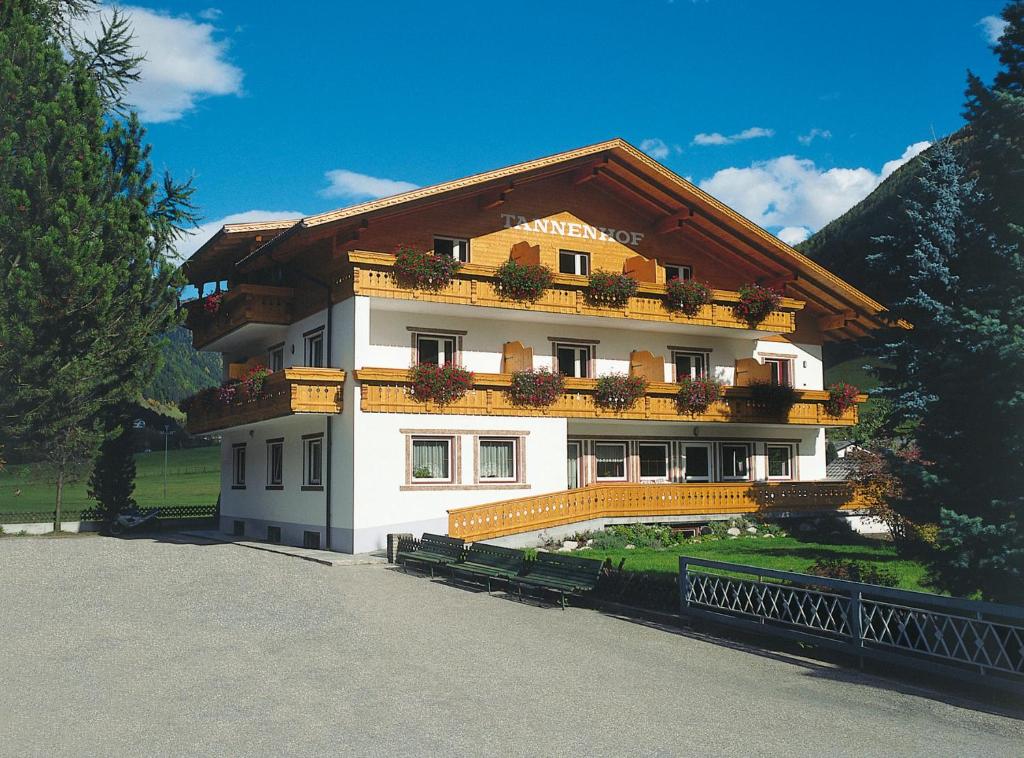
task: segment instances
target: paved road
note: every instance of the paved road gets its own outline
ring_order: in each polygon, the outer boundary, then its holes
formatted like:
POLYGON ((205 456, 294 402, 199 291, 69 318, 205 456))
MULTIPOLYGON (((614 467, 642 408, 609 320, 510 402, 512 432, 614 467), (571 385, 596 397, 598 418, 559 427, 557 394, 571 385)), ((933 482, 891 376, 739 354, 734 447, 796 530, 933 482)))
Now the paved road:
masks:
POLYGON ((224 544, 204 545, 87 537, 57 540, 0 538, 0 754, 5 756, 242 755, 562 755, 1011 756, 1024 751, 1024 721, 955 705, 925 692, 895 692, 890 682, 819 664, 757 654, 579 609, 545 609, 459 589, 374 566, 331 567, 224 544))

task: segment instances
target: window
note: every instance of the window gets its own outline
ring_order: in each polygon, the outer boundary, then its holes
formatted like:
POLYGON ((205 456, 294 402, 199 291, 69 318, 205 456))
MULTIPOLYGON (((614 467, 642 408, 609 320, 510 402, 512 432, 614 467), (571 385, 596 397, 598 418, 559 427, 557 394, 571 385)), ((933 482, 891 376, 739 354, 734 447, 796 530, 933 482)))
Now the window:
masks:
POLYGON ((278 526, 267 526, 267 542, 274 543, 281 543, 281 528, 278 526))
POLYGON ((590 374, 590 363, 592 355, 592 346, 566 343, 555 343, 556 369, 567 377, 587 378, 590 374))
POLYGON ((517 452, 516 448, 517 440, 513 439, 480 439, 479 444, 479 479, 491 481, 517 481, 517 452))
POLYGON ((456 341, 455 337, 450 336, 423 334, 416 334, 416 362, 438 365, 449 365, 455 363, 456 341))
POLYGON ((704 444, 700 445, 685 445, 683 449, 684 461, 684 479, 688 482, 711 482, 711 464, 710 447, 704 444))
POLYGON ((279 489, 283 487, 283 456, 284 444, 283 439, 267 440, 267 487, 279 489))
POLYGON ((469 262, 469 242, 465 239, 442 237, 434 237, 434 252, 436 255, 449 256, 463 263, 469 262))
POLYGON ((316 531, 303 531, 303 547, 309 549, 320 549, 320 533, 316 531))
POLYGON ((323 438, 320 434, 303 439, 303 487, 320 488, 323 483, 323 438))
POLYGON ((595 443, 596 471, 596 480, 626 480, 626 443, 600 443, 595 443))
POLYGON ((749 476, 749 446, 745 444, 736 444, 726 443, 721 446, 722 466, 722 480, 747 480, 749 476))
POLYGON ((638 444, 638 454, 641 479, 649 479, 666 480, 668 476, 668 445, 663 443, 642 443, 638 444))
POLYGON ((769 444, 766 448, 767 470, 767 478, 770 480, 787 480, 792 478, 792 447, 789 445, 773 445, 769 444))
POLYGON ((269 349, 268 354, 268 366, 272 372, 277 372, 283 370, 284 366, 284 344, 283 343, 269 349))
POLYGON ((708 354, 704 352, 692 351, 673 351, 672 355, 675 369, 675 381, 679 382, 686 378, 694 379, 708 376, 708 354))
POLYGON ((569 441, 567 444, 567 486, 570 490, 581 486, 582 476, 581 477, 582 445, 581 441, 569 441))
POLYGON ((688 280, 692 278, 692 268, 687 265, 681 265, 667 264, 664 266, 665 270, 665 276, 666 282, 670 281, 673 279, 688 280))
POLYGON ((590 270, 589 263, 590 258, 589 253, 561 250, 559 253, 559 272, 565 274, 573 274, 585 276, 589 275, 590 270))
POLYGON ((244 520, 233 520, 232 535, 238 537, 244 536, 245 532, 245 524, 244 520))
POLYGON ((246 471, 246 444, 233 445, 232 452, 232 487, 235 489, 244 489, 246 485, 246 481, 245 477, 246 471))
POLYGON ((324 335, 322 327, 312 332, 309 332, 304 335, 305 344, 304 355, 304 365, 310 367, 324 367, 324 335))
POLYGON ((764 358, 764 365, 769 367, 771 384, 778 385, 792 386, 792 360, 788 358, 764 358))
POLYGON ((417 482, 451 482, 451 454, 452 442, 450 438, 413 438, 412 443, 412 481, 417 482))

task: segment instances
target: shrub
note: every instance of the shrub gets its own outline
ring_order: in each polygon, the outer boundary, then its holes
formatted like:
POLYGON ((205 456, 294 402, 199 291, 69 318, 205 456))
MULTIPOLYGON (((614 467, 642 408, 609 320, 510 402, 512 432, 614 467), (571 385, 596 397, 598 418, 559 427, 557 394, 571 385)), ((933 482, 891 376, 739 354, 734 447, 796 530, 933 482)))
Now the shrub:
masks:
POLYGON ((461 266, 460 262, 451 257, 403 247, 396 252, 394 271, 396 280, 401 286, 435 291, 443 289, 453 281, 455 274, 461 266))
POLYGON ((551 269, 546 266, 538 264, 521 264, 513 260, 507 260, 496 270, 495 275, 498 290, 502 297, 517 301, 535 302, 550 287, 553 275, 551 269))
POLYGON ((588 304, 609 307, 622 307, 626 305, 631 297, 635 295, 639 286, 636 280, 624 274, 619 274, 599 270, 590 274, 586 298, 588 304))
POLYGON ((780 384, 764 381, 752 382, 749 387, 752 399, 756 404, 763 405, 769 413, 776 414, 786 413, 799 400, 799 394, 792 386, 785 384, 780 384))
POLYGON ((706 412, 711 405, 721 396, 721 383, 714 379, 701 377, 697 378, 686 377, 680 381, 676 400, 678 412, 682 414, 697 414, 706 412))
POLYGON ((415 364, 410 370, 411 380, 410 395, 419 402, 433 401, 442 405, 460 400, 472 386, 474 378, 473 372, 457 366, 449 365, 441 366, 429 363, 415 364))
POLYGON ((642 377, 613 373, 600 377, 597 381, 595 392, 595 401, 598 406, 618 411, 628 410, 645 394, 647 387, 647 380, 642 377))
POLYGON ((273 372, 266 367, 261 365, 257 365, 250 369, 242 381, 247 396, 251 399, 258 399, 262 394, 266 380, 273 372))
POLYGON ((513 373, 508 393, 513 404, 517 406, 523 406, 544 407, 549 406, 561 397, 564 390, 564 378, 562 374, 545 369, 528 369, 513 373))
POLYGON ((781 300, 781 293, 771 288, 762 286, 755 283, 742 285, 739 291, 739 302, 732 307, 737 316, 752 325, 760 323, 773 311, 779 307, 781 300))
POLYGON ((220 310, 223 299, 223 293, 219 292, 216 292, 205 297, 202 304, 204 312, 210 315, 216 315, 220 310))
POLYGON ((703 306, 709 304, 712 299, 712 290, 707 284, 691 279, 684 279, 674 278, 666 283, 666 305, 671 310, 681 312, 688 316, 696 316, 703 306))
POLYGON ((808 568, 807 573, 817 576, 870 584, 886 587, 896 587, 899 583, 899 576, 893 571, 880 566, 847 559, 829 559, 819 558, 808 568))
POLYGON ((856 403, 856 399, 859 394, 859 389, 854 385, 844 382, 839 382, 828 387, 829 396, 824 405, 825 410, 828 415, 835 417, 840 417, 851 407, 856 403))

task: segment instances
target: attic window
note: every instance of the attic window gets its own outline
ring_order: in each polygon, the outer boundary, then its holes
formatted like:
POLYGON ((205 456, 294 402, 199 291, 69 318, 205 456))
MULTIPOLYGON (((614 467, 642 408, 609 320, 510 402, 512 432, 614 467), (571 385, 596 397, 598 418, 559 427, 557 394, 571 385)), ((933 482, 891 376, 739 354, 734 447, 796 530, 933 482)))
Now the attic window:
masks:
POLYGON ((673 279, 688 280, 692 278, 692 267, 688 265, 665 264, 665 278, 666 282, 673 280, 673 279))
POLYGON ((443 237, 434 237, 434 251, 435 255, 450 257, 463 263, 469 262, 469 243, 466 239, 443 237))

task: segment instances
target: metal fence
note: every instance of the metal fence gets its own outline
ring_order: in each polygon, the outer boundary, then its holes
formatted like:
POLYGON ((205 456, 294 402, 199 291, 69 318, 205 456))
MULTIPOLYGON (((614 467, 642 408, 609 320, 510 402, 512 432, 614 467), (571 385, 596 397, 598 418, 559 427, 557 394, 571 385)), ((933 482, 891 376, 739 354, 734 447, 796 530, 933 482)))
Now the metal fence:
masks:
MULTIPOLYGON (((216 513, 216 505, 177 505, 155 508, 139 508, 144 513, 148 513, 154 510, 160 510, 158 518, 162 520, 205 519, 213 518, 216 513)), ((53 509, 48 511, 32 511, 0 512, 0 524, 52 523, 57 515, 53 509)), ((61 514, 61 522, 86 521, 94 521, 102 519, 100 513, 94 509, 84 510, 63 510, 61 514)))
POLYGON ((680 557, 679 589, 682 613, 849 652, 853 654, 957 676, 1020 693, 1024 692, 1024 608, 938 596, 810 575, 693 558, 680 557))

